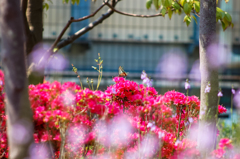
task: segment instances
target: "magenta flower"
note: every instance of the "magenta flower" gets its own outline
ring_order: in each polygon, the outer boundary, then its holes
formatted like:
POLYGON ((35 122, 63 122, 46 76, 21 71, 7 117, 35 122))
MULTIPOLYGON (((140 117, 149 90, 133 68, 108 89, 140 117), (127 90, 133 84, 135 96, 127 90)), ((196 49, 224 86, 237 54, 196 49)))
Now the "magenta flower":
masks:
POLYGON ((224 107, 220 105, 218 107, 218 113, 220 114, 228 112, 226 111, 228 110, 224 107))

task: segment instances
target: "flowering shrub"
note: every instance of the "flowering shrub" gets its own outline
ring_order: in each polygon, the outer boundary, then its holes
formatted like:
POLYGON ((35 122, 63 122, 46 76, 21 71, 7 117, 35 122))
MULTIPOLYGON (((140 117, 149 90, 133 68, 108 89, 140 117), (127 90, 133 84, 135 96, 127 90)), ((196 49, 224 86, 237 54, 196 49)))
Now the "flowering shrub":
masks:
MULTIPOLYGON (((151 87, 150 78, 145 82, 146 86, 120 77, 116 77, 112 80, 116 83, 108 87, 106 91, 95 91, 88 89, 84 89, 72 82, 67 82, 63 84, 56 82, 51 83, 47 82, 41 84, 29 86, 29 97, 33 113, 35 132, 34 130, 35 149, 34 153, 43 158, 57 158, 61 155, 67 158, 79 158, 83 157, 94 158, 139 158, 139 156, 146 158, 179 158, 190 157, 195 158, 201 156, 196 147, 196 142, 186 138, 188 132, 193 126, 197 124, 200 107, 200 102, 197 96, 187 96, 182 93, 174 91, 168 91, 163 95, 159 95, 155 89, 151 87), (42 147, 46 147, 49 151, 42 151, 42 147)), ((1 145, 0 150, 3 158, 8 158, 8 149, 6 131, 6 117, 4 113, 3 73, 0 71, 0 79, 1 83, 0 87, 1 95, 0 93, 1 137, 1 145)), ((215 150, 212 155, 221 159, 227 150, 232 148, 231 142, 227 139, 222 139, 219 144, 219 149, 215 150)), ((227 112, 224 107, 219 106, 219 113, 227 112)), ((148 79, 145 75, 143 79, 148 79)))

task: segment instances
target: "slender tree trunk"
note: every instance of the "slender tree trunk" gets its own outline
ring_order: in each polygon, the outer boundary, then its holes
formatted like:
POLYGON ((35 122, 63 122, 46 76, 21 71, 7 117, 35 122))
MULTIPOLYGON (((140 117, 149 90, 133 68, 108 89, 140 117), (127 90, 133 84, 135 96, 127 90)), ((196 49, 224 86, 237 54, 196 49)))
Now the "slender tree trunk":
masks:
POLYGON ((28 85, 26 75, 26 67, 24 49, 24 42, 23 19, 22 15, 20 11, 20 0, 1 0, 0 5, 0 20, 2 43, 2 50, 1 54, 2 60, 2 65, 4 69, 5 77, 6 106, 7 117, 7 121, 8 141, 10 148, 9 154, 9 158, 14 159, 22 159, 28 157, 29 147, 33 140, 33 123, 32 114, 28 97, 28 85))
MULTIPOLYGON (((31 52, 34 46, 37 44, 40 46, 43 38, 42 36, 43 30, 43 7, 42 5, 43 1, 41 0, 22 0, 22 11, 24 15, 24 20, 26 36, 26 52, 28 56, 31 52)), ((44 69, 42 70, 34 71, 30 74, 29 79, 29 83, 31 84, 35 84, 42 83, 44 78, 44 69)), ((28 65, 31 65, 30 61, 29 63, 28 61, 28 65)))
POLYGON ((216 142, 216 124, 218 108, 218 69, 212 65, 211 61, 219 59, 212 54, 211 53, 211 57, 208 51, 207 53, 207 48, 213 43, 215 39, 216 29, 216 0, 201 0, 200 3, 201 7, 200 14, 200 31, 199 40, 200 48, 199 46, 200 60, 201 84, 201 105, 199 119, 198 147, 204 156, 205 155, 213 150, 215 146, 216 142), (211 89, 209 93, 205 93, 205 89, 209 81, 211 85, 211 89))

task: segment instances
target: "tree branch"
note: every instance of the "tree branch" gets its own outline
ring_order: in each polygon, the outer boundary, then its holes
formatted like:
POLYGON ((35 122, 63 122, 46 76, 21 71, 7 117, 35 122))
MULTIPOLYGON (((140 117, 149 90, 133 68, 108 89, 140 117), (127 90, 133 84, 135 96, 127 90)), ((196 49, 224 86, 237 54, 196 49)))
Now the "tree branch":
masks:
POLYGON ((87 16, 77 19, 74 19, 72 16, 61 32, 51 47, 50 49, 52 52, 54 48, 61 39, 64 34, 68 28, 71 24, 73 22, 79 22, 90 18, 96 15, 96 13, 97 13, 107 4, 103 3, 95 12, 87 16))
POLYGON ((113 10, 113 11, 122 15, 130 16, 134 17, 149 18, 160 16, 162 16, 162 13, 160 13, 152 15, 142 15, 129 13, 123 12, 118 10, 113 7, 108 3, 106 1, 106 5, 113 10))
POLYGON ((21 7, 20 7, 23 17, 24 23, 24 27, 26 34, 30 33, 31 32, 29 28, 28 22, 27 21, 26 12, 27 8, 28 0, 21 0, 21 7))
POLYGON ((90 15, 77 19, 73 19, 73 17, 71 18, 63 29, 60 34, 57 38, 54 43, 51 47, 49 51, 51 51, 53 54, 53 49, 56 48, 58 50, 67 45, 71 43, 78 38, 92 29, 106 19, 112 14, 115 12, 123 15, 137 17, 145 18, 149 18, 153 17, 162 16, 162 13, 160 13, 153 15, 142 15, 127 13, 119 11, 114 8, 115 6, 119 1, 112 0, 112 4, 109 4, 108 1, 105 1, 95 12, 90 15), (63 35, 72 22, 78 22, 92 17, 104 7, 106 4, 110 9, 107 13, 103 14, 100 18, 95 21, 91 23, 87 26, 83 28, 77 32, 75 34, 60 42, 61 39, 63 35))
POLYGON ((111 15, 115 12, 111 9, 109 10, 98 19, 95 21, 91 23, 87 26, 83 28, 77 32, 73 35, 62 41, 57 44, 56 47, 58 49, 60 49, 65 46, 71 43, 78 38, 92 29, 96 26, 101 23, 111 15))
POLYGON ((20 8, 23 16, 24 32, 25 30, 26 39, 26 43, 28 43, 24 45, 26 45, 25 50, 25 51, 27 55, 30 54, 31 51, 33 46, 36 44, 36 38, 29 28, 29 26, 26 15, 27 8, 28 4, 28 0, 21 0, 21 6, 20 8))

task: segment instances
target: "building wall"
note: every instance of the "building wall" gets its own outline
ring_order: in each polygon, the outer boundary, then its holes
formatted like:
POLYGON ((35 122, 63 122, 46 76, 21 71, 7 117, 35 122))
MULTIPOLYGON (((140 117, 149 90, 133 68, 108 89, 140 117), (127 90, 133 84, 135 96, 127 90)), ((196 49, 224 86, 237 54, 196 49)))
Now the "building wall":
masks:
POLYGON ((141 73, 143 69, 149 73, 154 73, 158 65, 163 54, 171 52, 179 51, 186 55, 186 45, 182 44, 170 44, 148 43, 144 43, 138 42, 132 43, 126 42, 92 41, 88 49, 82 49, 80 53, 79 48, 82 46, 77 47, 76 45, 72 46, 71 51, 66 54, 66 57, 76 66, 81 70, 94 70, 91 68, 95 63, 94 59, 98 57, 99 52, 104 61, 103 64, 104 70, 108 72, 117 72, 119 66, 123 66, 126 71, 133 73, 141 73))
MULTIPOLYGON (((105 21, 99 26, 91 32, 89 37, 90 39, 101 40, 101 39, 108 40, 121 40, 119 41, 126 40, 139 41, 154 42, 152 41, 159 42, 178 42, 187 43, 192 42, 193 34, 193 27, 194 23, 191 23, 188 28, 184 22, 183 24, 183 19, 184 15, 179 16, 177 15, 173 15, 170 21, 167 14, 165 17, 143 18, 130 17, 118 14, 117 12, 105 21)), ((117 9, 123 12, 138 14, 147 15, 151 15, 159 13, 159 11, 156 11, 152 5, 151 9, 147 10, 145 5, 146 1, 144 0, 129 0, 125 1, 121 1, 116 5, 116 9, 117 9)), ((102 2, 98 1, 91 6, 91 12, 95 11, 99 7, 102 2)), ((96 20, 99 16, 107 11, 108 7, 106 7, 101 11, 93 18, 90 20, 92 21, 96 20)))
MULTIPOLYGON (((43 22, 44 26, 43 37, 45 39, 56 39, 57 37, 60 33, 63 28, 67 23, 71 16, 71 4, 63 4, 61 0, 52 0, 52 3, 49 2, 49 8, 46 12, 46 10, 44 10, 43 17, 43 22)), ((66 32, 66 34, 62 37, 66 38, 70 33, 70 27, 66 32)))
MULTIPOLYGON (((121 15, 115 13, 113 15, 91 31, 89 33, 87 36, 89 40, 95 39, 96 40, 128 40, 133 41, 158 42, 191 43, 194 37, 194 20, 188 28, 183 21, 184 15, 173 15, 171 21, 166 14, 166 18, 161 17, 149 18, 141 18, 129 17, 121 15)), ((58 35, 69 19, 72 15, 76 19, 94 12, 97 8, 101 5, 102 1, 98 0, 94 3, 89 1, 81 1, 79 5, 63 4, 62 1, 56 0, 52 0, 53 3, 48 4, 50 5, 49 10, 44 12, 44 38, 53 39, 58 35)), ((234 44, 240 44, 240 0, 231 0, 226 5, 224 1, 220 1, 221 8, 229 12, 232 16, 234 25, 234 29, 229 29, 232 34, 231 38, 234 44)), ((145 6, 145 0, 129 0, 125 1, 122 1, 117 4, 116 9, 125 12, 137 14, 142 14, 149 15, 158 13, 160 11, 156 11, 152 5, 151 9, 147 10, 145 6)), ((69 28, 64 36, 65 38, 88 24, 89 20, 91 22, 95 20, 100 16, 107 11, 108 7, 104 7, 101 11, 92 18, 81 22, 75 23, 69 28)), ((84 38, 86 39, 86 34, 84 38)))
MULTIPOLYGON (((238 0, 234 0, 230 3, 232 3, 232 5, 230 9, 229 8, 229 12, 232 16, 232 20, 234 24, 234 27, 232 29, 232 42, 237 45, 240 45, 240 1, 238 0)), ((227 4, 226 5, 227 7, 227 4)))

